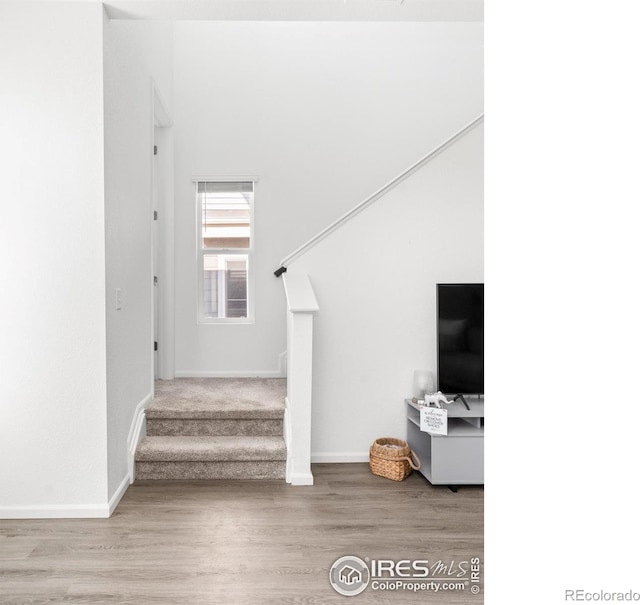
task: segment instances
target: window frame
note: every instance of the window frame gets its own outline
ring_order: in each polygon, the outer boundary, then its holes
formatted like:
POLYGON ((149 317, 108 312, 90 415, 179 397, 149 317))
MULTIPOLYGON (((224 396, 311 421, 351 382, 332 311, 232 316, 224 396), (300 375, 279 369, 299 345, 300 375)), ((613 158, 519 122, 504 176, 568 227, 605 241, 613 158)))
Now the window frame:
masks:
POLYGON ((194 189, 196 216, 197 290, 197 324, 202 325, 229 324, 255 324, 255 271, 253 271, 255 243, 254 214, 257 177, 241 175, 237 176, 205 176, 197 175, 192 178, 194 189), (202 244, 202 205, 198 192, 199 184, 208 182, 223 183, 246 183, 251 182, 253 188, 251 200, 249 204, 249 248, 204 248, 202 244), (240 256, 247 256, 247 317, 210 317, 205 314, 204 303, 204 256, 240 256))

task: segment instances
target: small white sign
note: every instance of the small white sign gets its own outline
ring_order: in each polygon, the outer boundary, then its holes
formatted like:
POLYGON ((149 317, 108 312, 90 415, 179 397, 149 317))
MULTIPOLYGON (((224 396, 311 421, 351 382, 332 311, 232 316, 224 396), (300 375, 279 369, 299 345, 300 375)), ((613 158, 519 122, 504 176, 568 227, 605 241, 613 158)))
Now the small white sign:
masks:
POLYGON ((433 407, 422 407, 420 410, 420 430, 433 435, 447 435, 447 410, 433 407))

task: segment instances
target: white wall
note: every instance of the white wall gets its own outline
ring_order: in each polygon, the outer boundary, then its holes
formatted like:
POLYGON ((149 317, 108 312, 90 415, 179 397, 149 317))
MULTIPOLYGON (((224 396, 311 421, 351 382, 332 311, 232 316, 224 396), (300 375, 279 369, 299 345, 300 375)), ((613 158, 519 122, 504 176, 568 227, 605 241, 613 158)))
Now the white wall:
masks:
MULTIPOLYGON (((152 159, 153 140, 152 77, 169 110, 172 85, 172 25, 167 22, 105 20, 104 28, 105 114, 105 209, 107 236, 106 241, 108 445, 109 451, 109 497, 113 496, 128 472, 127 441, 137 407, 148 403, 153 394, 152 267, 152 159), (122 292, 122 309, 116 310, 116 287, 122 292)), ((164 147, 159 151, 166 155, 170 150, 164 147)))
POLYGON ((103 152, 102 8, 100 4, 70 3, 1 3, 0 8, 0 254, 0 281, 3 293, 0 304, 0 516, 101 516, 106 514, 107 482, 105 339, 105 260, 103 152))
POLYGON ((368 461, 368 449, 375 438, 387 436, 406 438, 406 414, 404 398, 411 396, 413 371, 417 369, 436 369, 436 282, 483 282, 483 129, 481 125, 315 247, 290 266, 289 273, 308 273, 320 307, 314 328, 314 346, 312 424, 312 462, 368 461))
POLYGON ((482 112, 482 23, 377 23, 179 22, 175 24, 174 47, 176 166, 176 370, 186 375, 218 372, 255 374, 278 372, 278 355, 285 350, 285 308, 281 282, 271 275, 283 257, 344 213, 482 112), (255 221, 256 325, 196 325, 196 247, 195 200, 191 178, 193 174, 256 174, 260 177, 255 196, 255 221))

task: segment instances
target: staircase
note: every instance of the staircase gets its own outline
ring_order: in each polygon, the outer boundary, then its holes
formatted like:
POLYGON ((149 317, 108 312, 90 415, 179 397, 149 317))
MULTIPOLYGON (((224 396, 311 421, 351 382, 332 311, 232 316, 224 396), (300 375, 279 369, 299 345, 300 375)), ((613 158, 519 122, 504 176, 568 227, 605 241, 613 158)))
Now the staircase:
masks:
POLYGON ((284 479, 287 453, 283 436, 284 403, 286 394, 286 380, 253 378, 181 378, 173 380, 157 382, 154 402, 146 409, 147 435, 140 442, 136 451, 136 480, 143 480, 284 479))

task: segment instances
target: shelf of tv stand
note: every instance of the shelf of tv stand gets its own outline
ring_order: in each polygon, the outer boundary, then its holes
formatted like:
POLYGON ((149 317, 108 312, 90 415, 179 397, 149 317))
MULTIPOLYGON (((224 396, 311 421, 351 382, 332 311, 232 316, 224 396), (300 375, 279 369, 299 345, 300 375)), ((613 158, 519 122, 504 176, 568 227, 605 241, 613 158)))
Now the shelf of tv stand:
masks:
POLYGON ((483 464, 484 444, 484 398, 469 398, 467 401, 471 409, 467 410, 463 403, 459 401, 446 405, 448 420, 448 435, 438 436, 420 431, 420 406, 407 399, 407 441, 420 459, 422 464, 421 473, 434 485, 447 485, 484 484, 483 464))

